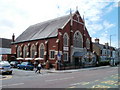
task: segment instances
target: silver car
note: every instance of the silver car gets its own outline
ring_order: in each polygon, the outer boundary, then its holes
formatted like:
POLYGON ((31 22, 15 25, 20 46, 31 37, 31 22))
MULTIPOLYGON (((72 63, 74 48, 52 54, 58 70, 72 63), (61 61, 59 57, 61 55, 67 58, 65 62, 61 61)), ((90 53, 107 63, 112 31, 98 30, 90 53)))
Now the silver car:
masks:
POLYGON ((0 74, 7 73, 8 74, 12 74, 12 70, 13 71, 11 67, 11 66, 8 61, 0 61, 0 74))

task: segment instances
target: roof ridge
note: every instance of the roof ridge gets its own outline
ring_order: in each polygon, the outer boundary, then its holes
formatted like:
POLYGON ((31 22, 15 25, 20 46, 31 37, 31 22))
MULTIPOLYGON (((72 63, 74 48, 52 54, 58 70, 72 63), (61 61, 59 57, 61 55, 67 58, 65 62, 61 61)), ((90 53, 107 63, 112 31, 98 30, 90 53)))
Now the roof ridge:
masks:
POLYGON ((29 26, 29 27, 36 26, 40 24, 43 24, 47 22, 51 22, 61 18, 63 18, 71 15, 68 15, 70 14, 66 15, 54 18, 40 22, 29 26))
POLYGON ((4 38, 0 38, 1 39, 5 39, 3 40, 7 39, 5 40, 11 40, 13 39, 4 38))

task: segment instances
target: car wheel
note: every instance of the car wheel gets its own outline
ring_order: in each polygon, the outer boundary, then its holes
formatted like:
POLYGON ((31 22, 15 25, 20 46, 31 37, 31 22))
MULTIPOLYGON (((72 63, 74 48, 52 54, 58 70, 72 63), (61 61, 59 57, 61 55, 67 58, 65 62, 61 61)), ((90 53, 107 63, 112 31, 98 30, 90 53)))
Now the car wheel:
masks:
POLYGON ((32 71, 33 71, 33 69, 29 69, 32 71))
POLYGON ((27 68, 23 68, 26 70, 27 70, 27 68))
POLYGON ((20 67, 16 67, 19 69, 20 69, 20 67))
POLYGON ((8 73, 10 74, 11 75, 12 75, 12 71, 8 73))

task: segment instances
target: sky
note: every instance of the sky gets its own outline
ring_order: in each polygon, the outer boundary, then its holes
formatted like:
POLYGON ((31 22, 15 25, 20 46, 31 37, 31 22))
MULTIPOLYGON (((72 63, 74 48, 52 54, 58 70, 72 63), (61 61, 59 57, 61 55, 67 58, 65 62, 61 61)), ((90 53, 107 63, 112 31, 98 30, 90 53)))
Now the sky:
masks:
POLYGON ((70 8, 74 14, 75 10, 76 12, 76 7, 78 7, 78 10, 82 18, 84 14, 85 24, 89 33, 92 38, 93 43, 95 38, 99 38, 101 44, 110 43, 110 35, 111 37, 111 45, 115 47, 118 47, 118 1, 120 0, 0 0, 0 38, 6 38, 11 39, 14 32, 15 36, 16 37, 17 37, 31 25, 38 23, 55 18, 66 15, 70 14, 70 8))

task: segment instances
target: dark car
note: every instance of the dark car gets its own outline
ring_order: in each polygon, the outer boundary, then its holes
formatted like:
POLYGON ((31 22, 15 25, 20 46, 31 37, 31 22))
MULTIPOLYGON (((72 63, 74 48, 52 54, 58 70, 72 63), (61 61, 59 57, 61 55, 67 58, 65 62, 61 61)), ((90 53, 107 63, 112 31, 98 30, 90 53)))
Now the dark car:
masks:
POLYGON ((11 67, 11 66, 8 61, 0 61, 0 74, 6 74, 4 73, 8 74, 12 74, 12 70, 13 71, 11 67))
POLYGON ((17 65, 17 68, 20 69, 29 70, 33 70, 34 69, 34 65, 32 63, 28 62, 22 62, 22 63, 17 65))
POLYGON ((17 68, 17 65, 20 63, 17 61, 11 61, 10 64, 12 67, 17 68))

